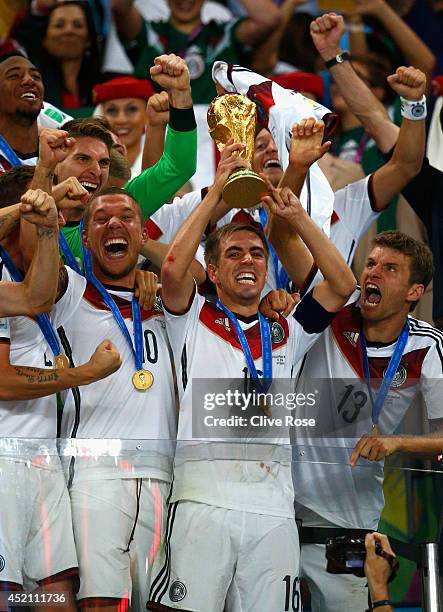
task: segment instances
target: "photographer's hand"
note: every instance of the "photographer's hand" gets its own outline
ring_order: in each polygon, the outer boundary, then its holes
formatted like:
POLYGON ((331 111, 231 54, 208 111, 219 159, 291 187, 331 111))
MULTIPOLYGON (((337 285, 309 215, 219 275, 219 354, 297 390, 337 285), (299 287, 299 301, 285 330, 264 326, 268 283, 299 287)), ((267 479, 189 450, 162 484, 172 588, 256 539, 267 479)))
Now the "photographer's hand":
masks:
MULTIPOLYGON (((366 535, 365 544, 367 554, 364 568, 368 583, 371 600, 372 604, 383 601, 389 601, 389 595, 388 582, 391 571, 390 563, 382 556, 376 552, 376 543, 378 542, 383 551, 391 555, 395 556, 388 539, 385 535, 375 532, 366 535)), ((381 605, 376 608, 378 612, 391 612, 394 608, 389 604, 385 605, 381 605)))

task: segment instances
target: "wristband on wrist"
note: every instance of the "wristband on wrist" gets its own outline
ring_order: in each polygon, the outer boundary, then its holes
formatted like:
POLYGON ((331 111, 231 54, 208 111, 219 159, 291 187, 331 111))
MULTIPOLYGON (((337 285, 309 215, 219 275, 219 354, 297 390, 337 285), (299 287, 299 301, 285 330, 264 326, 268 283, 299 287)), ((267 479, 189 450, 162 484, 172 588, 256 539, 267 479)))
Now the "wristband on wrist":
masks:
POLYGON ((361 33, 365 31, 364 25, 362 24, 353 23, 349 23, 347 27, 348 31, 351 33, 361 33))
POLYGON ((401 106, 401 116, 407 119, 412 120, 421 120, 425 119, 427 115, 426 97, 424 94, 421 100, 415 101, 408 100, 400 96, 401 106))
POLYGON ((350 60, 350 54, 346 51, 342 51, 333 58, 325 62, 325 65, 327 69, 329 69, 334 66, 334 65, 343 63, 345 61, 350 60))
POLYGON ((393 606, 393 604, 391 600, 385 599, 387 600, 379 600, 371 603, 371 607, 366 610, 366 612, 370 612, 373 610, 383 606, 393 606))

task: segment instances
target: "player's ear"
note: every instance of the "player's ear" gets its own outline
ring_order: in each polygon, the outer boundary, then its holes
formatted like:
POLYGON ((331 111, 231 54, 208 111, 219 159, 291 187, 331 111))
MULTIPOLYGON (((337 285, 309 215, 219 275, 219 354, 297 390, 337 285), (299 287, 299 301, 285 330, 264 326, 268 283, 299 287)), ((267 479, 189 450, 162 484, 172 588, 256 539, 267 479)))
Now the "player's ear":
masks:
POLYGON ((210 280, 213 284, 217 284, 218 277, 218 273, 217 268, 214 264, 209 263, 207 267, 207 274, 210 280))
POLYGON ((82 228, 82 235, 81 233, 82 242, 85 248, 89 248, 89 243, 88 238, 87 227, 86 229, 83 225, 82 228))
POLYGON ((422 284, 414 283, 409 289, 407 294, 406 301, 409 302, 414 302, 419 301, 422 297, 425 291, 425 286, 422 284))
POLYGON ((147 241, 148 243, 149 238, 148 231, 146 225, 144 225, 142 230, 141 241, 142 242, 142 246, 146 244, 147 241))

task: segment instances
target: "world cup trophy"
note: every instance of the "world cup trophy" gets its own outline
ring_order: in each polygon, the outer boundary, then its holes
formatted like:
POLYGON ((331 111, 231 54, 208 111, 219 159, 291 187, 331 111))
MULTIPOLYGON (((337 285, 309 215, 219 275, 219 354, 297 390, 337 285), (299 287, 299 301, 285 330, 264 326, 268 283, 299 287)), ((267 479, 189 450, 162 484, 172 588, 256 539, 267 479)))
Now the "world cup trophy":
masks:
MULTIPOLYGON (((252 163, 254 148, 256 117, 256 104, 245 96, 238 94, 224 94, 215 98, 211 103, 208 109, 207 118, 210 134, 216 144, 219 151, 223 150, 229 140, 233 138, 235 143, 240 143, 246 145, 245 149, 238 154, 252 163)), ((230 175, 223 188, 223 200, 232 207, 243 208, 250 208, 255 206, 260 202, 262 194, 266 191, 266 185, 263 179, 251 169, 242 168, 235 171, 230 175)))

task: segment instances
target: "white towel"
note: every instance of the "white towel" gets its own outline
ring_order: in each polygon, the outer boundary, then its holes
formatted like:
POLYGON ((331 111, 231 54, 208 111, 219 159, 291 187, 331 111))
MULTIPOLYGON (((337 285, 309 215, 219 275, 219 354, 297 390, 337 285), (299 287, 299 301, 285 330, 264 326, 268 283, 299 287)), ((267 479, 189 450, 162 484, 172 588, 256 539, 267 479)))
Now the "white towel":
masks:
MULTIPOLYGON (((297 92, 286 89, 271 80, 240 66, 234 65, 229 65, 225 62, 218 61, 213 64, 212 74, 214 82, 218 83, 228 92, 246 95, 257 104, 257 113, 258 121, 269 129, 276 143, 279 153, 279 158, 283 168, 287 168, 289 157, 289 151, 292 134, 291 130, 293 123, 299 122, 302 118, 313 117, 324 120, 330 132, 336 125, 336 116, 329 109, 297 92)), ((308 211, 315 222, 329 235, 329 226, 333 208, 334 195, 329 183, 316 162, 310 169, 309 176, 311 199, 311 207, 308 211)), ((302 191, 300 200, 304 207, 308 210, 308 189, 306 183, 302 191)))
POLYGON ((440 120, 440 113, 443 106, 443 96, 439 96, 436 100, 433 113, 428 136, 427 151, 427 155, 430 165, 438 170, 443 171, 443 135, 442 126, 440 120))

